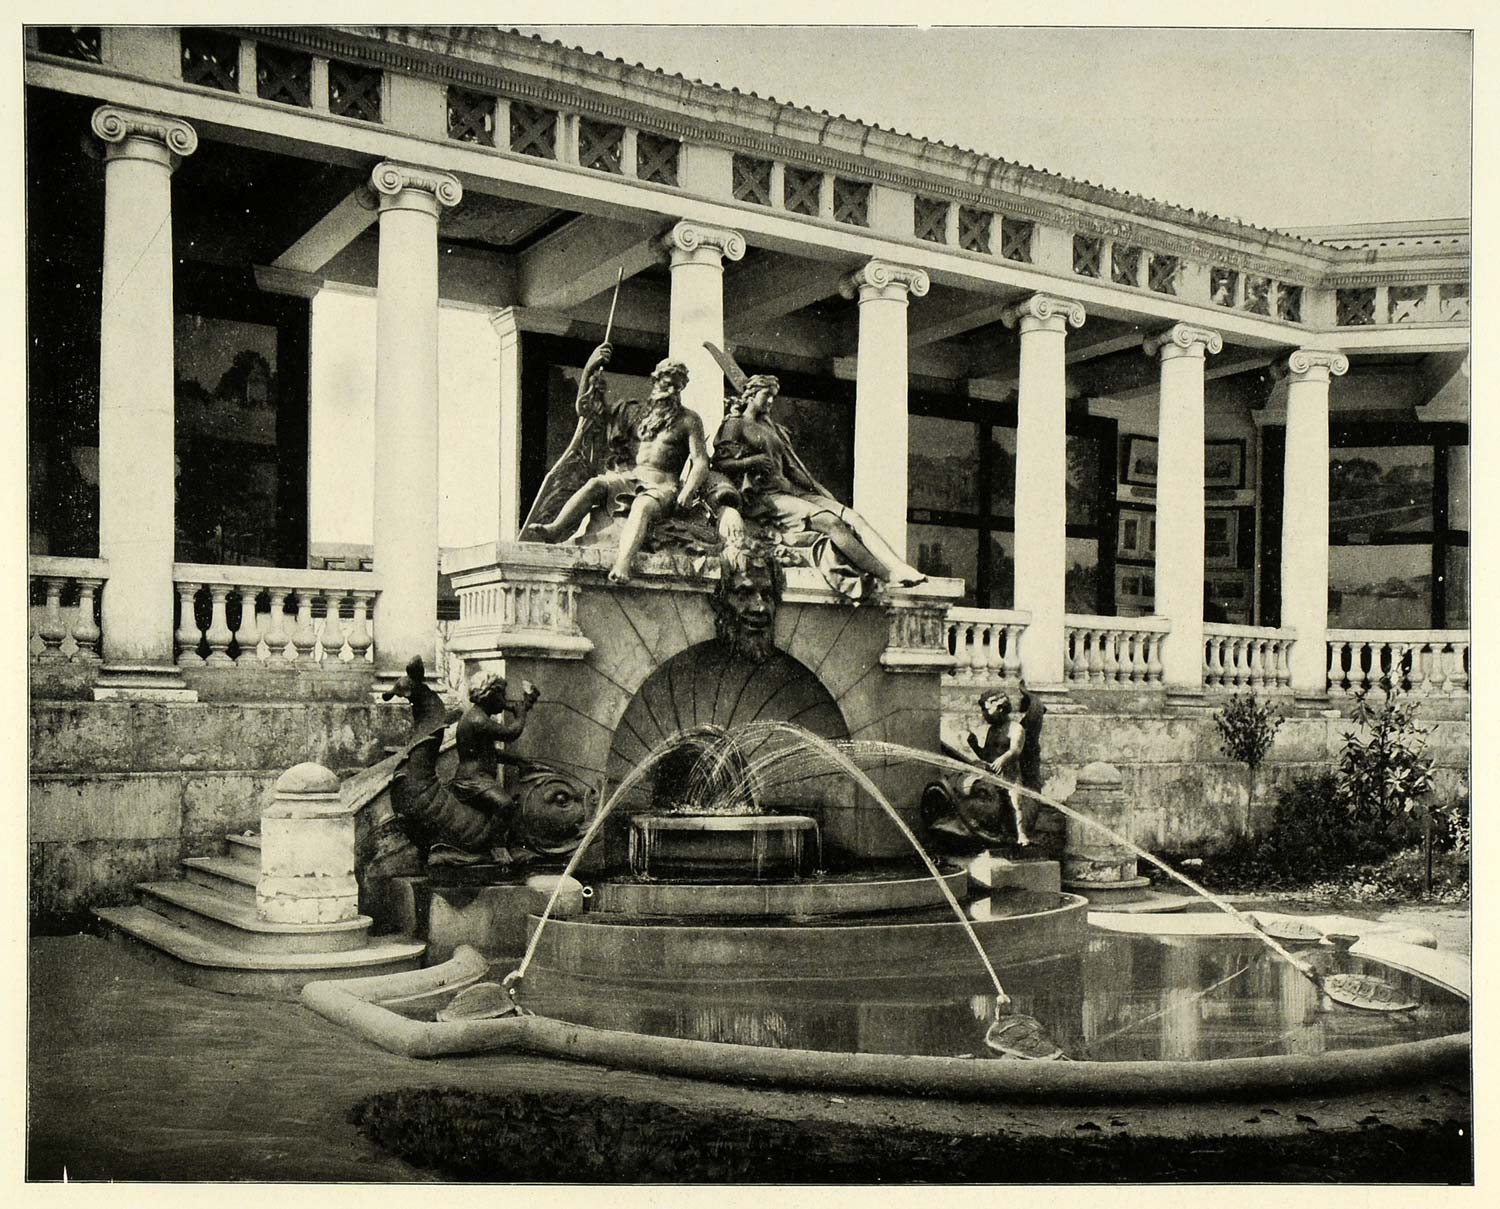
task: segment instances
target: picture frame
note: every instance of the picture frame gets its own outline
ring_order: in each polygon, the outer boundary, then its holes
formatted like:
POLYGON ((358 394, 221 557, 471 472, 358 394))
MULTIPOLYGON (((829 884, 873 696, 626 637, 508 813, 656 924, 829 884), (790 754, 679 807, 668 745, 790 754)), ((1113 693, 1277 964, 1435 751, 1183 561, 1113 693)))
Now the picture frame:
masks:
POLYGON ((1232 569, 1238 567, 1239 531, 1239 512, 1234 509, 1207 509, 1205 513, 1205 567, 1212 569, 1232 569))
POLYGON ((1117 613, 1122 616, 1140 616, 1150 614, 1154 608, 1154 568, 1143 566, 1130 566, 1117 564, 1115 570, 1115 601, 1117 613))
POLYGON ((1156 516, 1154 510, 1123 508, 1117 513, 1117 533, 1116 556, 1121 559, 1146 560, 1154 558, 1156 538, 1156 516))
POLYGON ((1158 442, 1156 438, 1136 435, 1126 437, 1123 480, 1127 484, 1154 486, 1157 482, 1157 464, 1158 442))
POLYGON ((1235 489, 1243 487, 1245 474, 1245 452, 1246 444, 1244 440, 1207 441, 1204 448, 1205 466, 1204 480, 1205 488, 1228 488, 1235 489))
POLYGON ((1250 575, 1244 570, 1205 575, 1205 604, 1214 608, 1205 607, 1206 620, 1213 612, 1222 612, 1222 621, 1228 624, 1250 625, 1252 595, 1250 575))

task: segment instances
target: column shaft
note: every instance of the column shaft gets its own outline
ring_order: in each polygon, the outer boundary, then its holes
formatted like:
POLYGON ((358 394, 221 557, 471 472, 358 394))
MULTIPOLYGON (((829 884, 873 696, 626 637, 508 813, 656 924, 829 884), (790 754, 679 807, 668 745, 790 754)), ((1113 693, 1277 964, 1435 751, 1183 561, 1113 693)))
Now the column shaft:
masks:
POLYGON ((682 393, 684 404, 701 417, 707 438, 711 441, 724 417, 725 382, 722 369, 704 346, 705 340, 724 347, 723 259, 738 260, 744 256, 745 242, 738 233, 684 222, 676 225, 662 242, 670 257, 671 275, 669 322, 669 356, 686 364, 690 378, 682 393))
POLYGON ((458 201, 458 183, 448 176, 382 163, 371 178, 380 195, 375 401, 374 568, 382 585, 375 612, 376 663, 382 677, 395 676, 413 655, 421 655, 429 667, 435 666, 436 594, 438 563, 437 520, 438 283, 437 236, 439 205, 458 201))
POLYGON ((1162 336, 1147 341, 1146 350, 1160 355, 1160 386, 1156 510, 1155 613, 1168 618, 1172 627, 1162 647, 1163 682, 1170 691, 1201 692, 1203 679, 1204 509, 1204 410, 1205 352, 1222 349, 1222 338, 1216 333, 1179 324, 1162 336))
POLYGON ((1290 658, 1291 686, 1298 696, 1319 696, 1326 692, 1329 561, 1329 408, 1330 374, 1346 373, 1348 362, 1342 355, 1301 350, 1291 355, 1288 387, 1281 569, 1281 624, 1297 631, 1290 658))
POLYGON ((906 524, 908 493, 908 341, 907 318, 909 295, 925 296, 930 287, 924 271, 872 261, 840 286, 846 297, 858 297, 858 332, 854 448, 853 507, 903 560, 907 553, 906 524))
POLYGON ((99 552, 110 568, 101 603, 103 664, 98 695, 153 695, 152 684, 171 695, 189 695, 174 666, 174 591, 175 519, 173 273, 171 225, 171 178, 176 154, 191 154, 197 137, 185 122, 103 106, 93 114, 93 131, 107 142, 99 390, 99 552))
POLYGON ((1005 313, 1006 326, 1020 326, 1014 515, 1014 607, 1031 615, 1021 640, 1022 675, 1032 688, 1058 688, 1065 680, 1066 544, 1066 407, 1065 350, 1067 325, 1080 326, 1085 318, 1083 306, 1038 295, 1005 313))

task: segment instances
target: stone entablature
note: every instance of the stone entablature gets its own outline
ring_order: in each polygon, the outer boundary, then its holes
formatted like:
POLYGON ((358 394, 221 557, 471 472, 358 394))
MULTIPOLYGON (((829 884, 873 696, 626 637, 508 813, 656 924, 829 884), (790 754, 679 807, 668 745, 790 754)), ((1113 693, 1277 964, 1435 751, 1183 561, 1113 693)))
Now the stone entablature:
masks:
MULTIPOLYGON (((1113 246, 1139 250, 1155 261, 1179 260, 1159 282, 1117 283, 1105 272, 1095 284, 1123 292, 1165 295, 1199 306, 1212 302, 1208 276, 1215 268, 1272 280, 1270 314, 1232 300, 1225 303, 1278 325, 1338 327, 1331 289, 1361 283, 1379 287, 1448 286, 1468 280, 1467 246, 1434 245, 1379 249, 1339 248, 1079 182, 977 153, 679 78, 516 34, 484 28, 326 27, 242 27, 229 31, 243 39, 240 98, 258 104, 253 69, 256 45, 311 54, 315 89, 326 80, 329 60, 370 64, 386 73, 385 92, 392 103, 377 118, 385 128, 430 139, 459 138, 443 119, 449 85, 496 96, 494 155, 516 154, 503 133, 508 100, 555 109, 557 130, 551 160, 580 166, 579 122, 619 122, 622 162, 605 169, 652 190, 729 198, 734 194, 727 163, 705 162, 663 184, 637 172, 635 151, 639 137, 669 137, 714 156, 740 151, 773 160, 777 182, 791 168, 819 171, 830 204, 837 186, 876 186, 856 218, 824 204, 812 220, 914 241, 911 212, 915 196, 947 202, 956 218, 961 207, 978 207, 994 217, 1041 227, 1024 257, 1007 256, 997 237, 986 251, 964 246, 951 218, 940 242, 946 253, 1000 263, 1017 261, 1066 276, 1072 268, 1056 237, 1088 236, 1113 246), (1306 288, 1326 295, 1278 306, 1275 296, 1306 288)), ((182 88, 178 57, 163 47, 138 55, 140 37, 113 39, 105 28, 100 57, 106 70, 168 79, 182 88)), ((1468 308, 1434 301, 1416 321, 1466 325, 1468 308)), ((1369 322, 1410 322, 1413 310, 1378 299, 1369 322)), ((309 110, 330 121, 327 105, 314 98, 309 110)), ((144 34, 176 41, 171 28, 144 34)), ((762 204, 782 210, 779 194, 762 204)))

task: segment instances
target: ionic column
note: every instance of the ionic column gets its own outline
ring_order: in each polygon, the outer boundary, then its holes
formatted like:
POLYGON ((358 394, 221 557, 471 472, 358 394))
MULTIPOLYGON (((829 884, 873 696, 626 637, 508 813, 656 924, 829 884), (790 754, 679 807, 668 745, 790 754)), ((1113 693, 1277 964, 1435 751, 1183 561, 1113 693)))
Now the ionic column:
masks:
POLYGON ((708 440, 712 440, 723 418, 724 389, 723 370, 704 347, 705 340, 724 347, 723 260, 742 260, 746 245, 739 232, 684 221, 676 224, 660 241, 670 260, 669 356, 687 364, 689 377, 682 401, 702 418, 708 440))
POLYGON ((844 298, 858 298, 858 329, 853 488, 853 506, 903 560, 906 556, 906 523, 908 492, 908 298, 925 296, 930 288, 929 276, 921 269, 872 260, 839 283, 844 298))
POLYGON ((196 150, 197 136, 190 124, 174 118, 105 105, 93 112, 91 127, 106 147, 99 397, 99 552, 110 568, 101 606, 103 658, 95 699, 197 699, 179 675, 174 661, 173 572, 175 533, 173 277, 170 177, 178 161, 196 150))
POLYGON ((1020 339, 1014 513, 1014 607, 1032 615, 1021 637, 1022 676, 1031 688, 1058 689, 1065 684, 1066 516, 1066 403, 1065 358, 1066 329, 1081 327, 1087 317, 1081 303, 1038 294, 1002 313, 1006 327, 1019 325, 1020 339))
POLYGON ((438 367, 438 216, 443 205, 455 205, 463 195, 458 180, 447 173, 385 161, 374 168, 370 181, 379 199, 379 238, 375 404, 374 569, 381 581, 374 626, 377 671, 382 680, 394 680, 411 657, 418 654, 432 667, 436 647, 438 367))
POLYGON ((1296 629, 1289 660, 1292 690, 1298 696, 1322 696, 1326 693, 1329 560, 1329 397, 1331 377, 1346 374, 1349 363, 1342 353, 1305 349, 1292 352, 1288 364, 1281 572, 1281 625, 1296 629))
POLYGON ((1203 610, 1205 521, 1204 452, 1204 389, 1206 352, 1219 353, 1223 338, 1215 331, 1180 323, 1144 343, 1145 354, 1161 358, 1156 501, 1155 614, 1169 618, 1172 626, 1162 646, 1163 682, 1168 691, 1196 693, 1202 691, 1204 656, 1203 610))

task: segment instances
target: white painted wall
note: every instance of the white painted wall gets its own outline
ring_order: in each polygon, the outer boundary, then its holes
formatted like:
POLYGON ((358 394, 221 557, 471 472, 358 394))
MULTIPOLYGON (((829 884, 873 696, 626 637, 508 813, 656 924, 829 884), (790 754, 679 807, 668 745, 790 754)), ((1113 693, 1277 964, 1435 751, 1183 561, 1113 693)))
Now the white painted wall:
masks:
MULTIPOLYGON (((373 537, 373 493, 376 300, 372 292, 329 287, 319 291, 312 304, 310 394, 309 543, 371 544, 373 537)), ((442 305, 439 314, 439 467, 438 540, 441 547, 465 546, 495 539, 499 530, 499 343, 486 311, 472 307, 442 305)))

